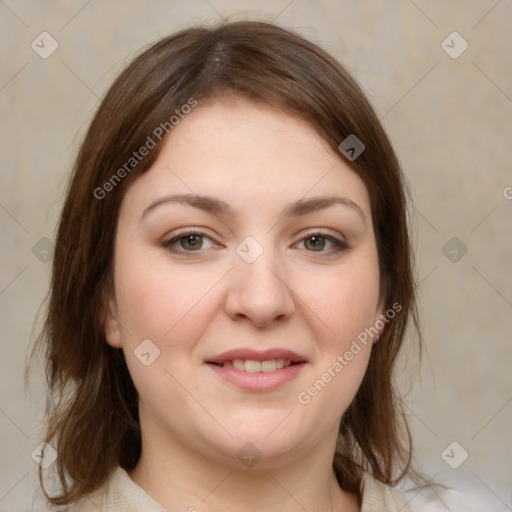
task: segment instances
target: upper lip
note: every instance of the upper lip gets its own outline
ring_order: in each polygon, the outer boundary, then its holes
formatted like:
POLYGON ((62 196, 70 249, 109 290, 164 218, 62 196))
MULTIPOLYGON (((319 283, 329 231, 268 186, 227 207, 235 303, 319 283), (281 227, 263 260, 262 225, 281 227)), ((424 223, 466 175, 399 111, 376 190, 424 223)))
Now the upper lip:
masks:
POLYGON ((207 363, 221 364, 227 361, 232 361, 236 359, 249 360, 263 361, 275 359, 282 359, 289 360, 294 363, 306 362, 306 358, 295 352, 285 349, 277 348, 260 351, 251 349, 239 348, 227 351, 206 360, 207 363))

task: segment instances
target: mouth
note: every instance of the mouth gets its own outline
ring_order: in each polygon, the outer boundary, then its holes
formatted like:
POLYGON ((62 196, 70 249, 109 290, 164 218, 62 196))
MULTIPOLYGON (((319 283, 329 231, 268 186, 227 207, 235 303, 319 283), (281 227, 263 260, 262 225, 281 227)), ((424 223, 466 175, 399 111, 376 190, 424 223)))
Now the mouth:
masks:
POLYGON ((245 349, 234 349, 204 361, 220 377, 236 387, 249 391, 258 392, 275 390, 298 376, 308 362, 306 358, 294 352, 282 349, 274 349, 263 351, 257 351, 245 349))
POLYGON ((233 368, 240 371, 244 371, 250 373, 262 372, 267 373, 291 366, 293 364, 301 364, 290 361, 292 360, 279 358, 280 359, 270 359, 261 361, 253 359, 235 359, 231 361, 225 361, 221 364, 215 363, 211 363, 226 368, 233 368))
POLYGON ((294 364, 304 363, 308 362, 305 357, 295 352, 284 349, 277 348, 263 351, 258 351, 250 349, 233 349, 213 357, 204 362, 224 367, 231 367, 237 370, 253 373, 258 372, 270 372, 282 369, 290 366, 294 364))

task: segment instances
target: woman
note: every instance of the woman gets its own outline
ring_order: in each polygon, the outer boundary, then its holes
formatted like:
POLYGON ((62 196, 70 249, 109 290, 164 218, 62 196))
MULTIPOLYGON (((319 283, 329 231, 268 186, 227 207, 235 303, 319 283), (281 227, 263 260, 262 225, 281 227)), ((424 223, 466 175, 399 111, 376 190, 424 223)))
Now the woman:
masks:
POLYGON ((409 323, 418 328, 403 178, 391 145, 362 91, 341 65, 311 42, 272 24, 244 21, 215 27, 187 29, 157 42, 132 62, 110 88, 91 123, 77 159, 59 225, 47 319, 39 344, 46 350, 52 404, 48 412, 47 450, 56 450, 57 491, 47 492, 52 505, 68 505, 69 510, 237 510, 406 511, 412 509, 394 486, 406 476, 417 476, 411 468, 410 435, 393 382, 393 368, 409 323))

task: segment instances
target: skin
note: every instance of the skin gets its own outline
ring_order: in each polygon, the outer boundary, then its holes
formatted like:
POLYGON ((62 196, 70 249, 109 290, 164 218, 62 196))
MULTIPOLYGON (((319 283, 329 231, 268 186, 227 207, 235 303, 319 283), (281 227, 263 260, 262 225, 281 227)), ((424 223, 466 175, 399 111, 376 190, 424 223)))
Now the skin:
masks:
POLYGON ((159 503, 170 510, 224 511, 228 509, 249 511, 360 510, 357 497, 340 489, 331 466, 340 419, 355 395, 367 367, 372 344, 366 346, 306 405, 299 403, 297 394, 308 389, 350 346, 359 333, 379 319, 379 269, 368 194, 363 182, 311 127, 288 114, 239 98, 230 97, 202 103, 174 128, 155 164, 128 188, 120 210, 114 260, 114 295, 107 306, 106 337, 109 344, 124 351, 129 370, 138 391, 142 438, 142 458, 129 476, 159 503), (210 357, 238 347, 255 349, 282 348, 301 353, 308 361, 299 376, 273 392, 253 392, 240 389, 222 379, 204 362, 210 357), (230 216, 207 212, 189 205, 166 202, 142 212, 162 197, 177 193, 214 196, 234 209, 230 216), (335 195, 353 201, 359 208, 338 204, 297 217, 283 217, 281 211, 296 200, 335 195), (235 250, 248 235, 254 238, 264 250, 253 263, 246 263, 235 250), (149 366, 143 365, 133 352, 147 338, 161 353, 149 366), (249 468, 236 454, 250 441, 262 458, 249 468), (191 226, 204 235, 198 239, 183 238, 166 247, 166 243, 191 226), (335 252, 336 246, 326 239, 310 239, 318 231, 347 243, 349 248, 335 252))

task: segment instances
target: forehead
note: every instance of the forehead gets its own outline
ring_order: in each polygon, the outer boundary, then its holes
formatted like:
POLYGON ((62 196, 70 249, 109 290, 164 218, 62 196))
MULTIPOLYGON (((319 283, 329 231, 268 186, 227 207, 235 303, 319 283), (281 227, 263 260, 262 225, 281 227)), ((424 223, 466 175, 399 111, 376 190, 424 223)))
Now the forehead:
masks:
POLYGON ((136 179, 126 194, 125 200, 138 209, 144 209, 150 201, 167 193, 187 193, 214 196, 233 206, 234 210, 247 213, 258 211, 258 207, 282 209, 282 205, 303 197, 339 194, 357 203, 367 215, 370 211, 369 200, 365 185, 358 176, 315 130, 304 121, 287 113, 238 97, 225 97, 200 104, 180 121, 173 129, 153 166, 145 173, 136 179))

